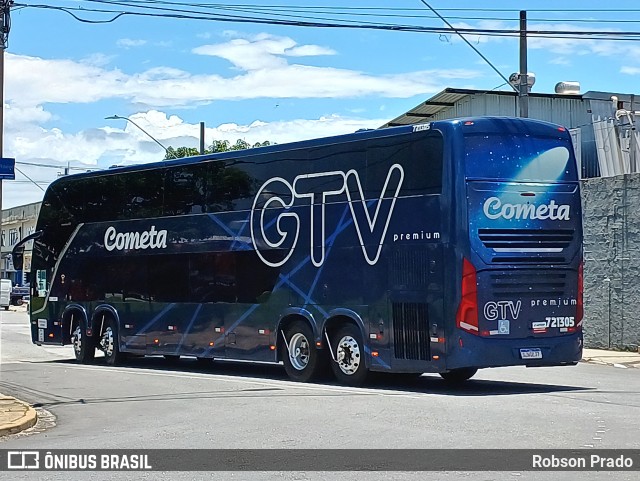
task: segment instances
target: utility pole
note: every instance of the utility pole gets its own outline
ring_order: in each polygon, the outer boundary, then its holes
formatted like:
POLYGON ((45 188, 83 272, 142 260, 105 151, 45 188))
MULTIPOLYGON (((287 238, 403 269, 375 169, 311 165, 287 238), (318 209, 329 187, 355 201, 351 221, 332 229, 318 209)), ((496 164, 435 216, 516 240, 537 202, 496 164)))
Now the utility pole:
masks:
MULTIPOLYGON (((4 57, 5 51, 8 45, 8 38, 10 27, 10 10, 14 0, 1 0, 2 8, 2 12, 0 12, 0 158, 3 157, 3 139, 4 117, 4 57)), ((6 240, 2 235, 2 178, 0 178, 0 237, 6 244, 6 240)), ((0 257, 0 278, 4 278, 4 272, 5 260, 0 257)), ((2 250, 2 246, 0 242, 0 254, 2 250)))
POLYGON ((635 128, 636 117, 634 107, 634 102, 635 98, 634 94, 631 94, 630 103, 630 109, 631 115, 628 117, 631 123, 630 128, 630 159, 629 157, 630 165, 630 173, 634 173, 638 172, 637 163, 637 157, 636 152, 637 148, 636 137, 636 126, 635 128))
POLYGON ((519 117, 528 118, 528 77, 527 54, 527 22, 526 11, 520 11, 520 70, 519 96, 519 117))
POLYGON ((200 147, 199 152, 201 155, 205 153, 205 124, 204 122, 200 122, 200 147))

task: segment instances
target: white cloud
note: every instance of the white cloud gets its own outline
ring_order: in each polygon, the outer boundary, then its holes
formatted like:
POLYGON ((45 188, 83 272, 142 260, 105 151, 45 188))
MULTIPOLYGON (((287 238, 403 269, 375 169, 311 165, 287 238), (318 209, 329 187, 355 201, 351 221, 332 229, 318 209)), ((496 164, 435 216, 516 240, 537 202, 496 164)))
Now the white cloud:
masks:
MULTIPOLYGON (((66 119, 54 116, 49 109, 51 104, 86 104, 110 100, 126 101, 140 106, 140 112, 128 116, 166 146, 199 146, 199 124, 188 124, 179 117, 167 115, 159 109, 166 107, 192 107, 218 100, 233 100, 271 98, 275 101, 286 98, 344 98, 370 96, 405 98, 439 91, 452 79, 475 79, 480 71, 464 68, 449 70, 434 69, 383 75, 338 68, 303 65, 305 58, 337 54, 331 48, 318 45, 300 45, 290 38, 263 34, 249 36, 227 31, 222 42, 198 47, 193 53, 227 59, 233 69, 227 76, 216 73, 193 74, 167 64, 136 72, 125 72, 108 66, 114 58, 98 53, 79 61, 68 59, 49 59, 6 53, 5 106, 6 118, 4 148, 6 155, 31 163, 50 164, 63 169, 65 165, 106 167, 115 163, 143 163, 160 160, 164 155, 163 149, 132 124, 122 121, 74 132, 65 127, 66 119)), ((378 113, 378 119, 350 118, 334 115, 308 119, 268 122, 258 120, 244 125, 229 123, 206 129, 206 143, 210 144, 214 139, 235 142, 239 137, 250 143, 267 140, 280 143, 352 132, 362 128, 375 128, 389 120, 378 113)), ((42 193, 27 183, 6 181, 4 192, 5 206, 20 205, 29 195, 31 200, 40 200, 42 193)), ((23 171, 34 179, 52 181, 58 170, 22 166, 23 171)), ((121 39, 121 46, 139 46, 141 41, 121 39)), ((207 58, 199 58, 200 70, 206 72, 207 58)), ((26 180, 18 173, 17 180, 26 180)))
POLYGON ((461 68, 448 70, 436 69, 381 75, 345 69, 288 63, 287 59, 332 54, 332 49, 314 45, 297 45, 293 39, 262 34, 249 39, 237 38, 218 44, 205 45, 194 49, 194 53, 228 59, 241 72, 230 77, 214 74, 194 74, 168 66, 156 67, 137 73, 125 73, 116 68, 105 68, 107 58, 94 57, 94 62, 77 62, 66 59, 46 59, 7 53, 6 99, 9 104, 36 106, 48 103, 89 103, 107 99, 122 99, 151 107, 192 106, 219 100, 234 100, 259 98, 344 98, 375 95, 404 98, 420 94, 429 94, 441 90, 450 79, 469 79, 481 76, 478 70, 461 68))
MULTIPOLYGON (((19 158, 21 162, 55 165, 57 169, 18 165, 19 169, 36 181, 51 182, 69 163, 72 167, 105 168, 113 164, 133 164, 160 161, 164 156, 164 150, 137 127, 123 120, 118 120, 119 124, 108 125, 75 133, 67 133, 57 128, 45 129, 32 124, 18 129, 8 122, 5 149, 8 156, 19 158)), ((227 123, 205 129, 205 144, 210 145, 213 140, 227 140, 232 143, 241 138, 251 144, 266 141, 282 143, 349 133, 365 128, 375 128, 385 123, 388 118, 369 119, 349 118, 338 115, 328 115, 314 119, 297 119, 288 121, 265 122, 257 120, 245 125, 227 123)), ((199 147, 200 124, 185 123, 181 117, 154 110, 132 114, 132 120, 165 146, 180 146, 199 147)), ((16 181, 4 181, 3 206, 7 208, 41 200, 43 192, 16 171, 16 181)))
POLYGON ((620 73, 631 75, 639 75, 640 73, 640 67, 634 67, 624 66, 620 68, 620 73))
POLYGON ((259 69, 284 67, 287 63, 283 57, 286 50, 295 47, 296 43, 293 39, 285 37, 267 36, 264 35, 252 40, 241 38, 233 39, 225 43, 204 45, 193 49, 192 52, 199 55, 204 55, 220 57, 229 61, 235 66, 243 70, 249 71, 259 69))
MULTIPOLYGON (((210 145, 213 140, 227 140, 233 143, 240 137, 250 143, 268 141, 278 143, 284 143, 349 133, 364 128, 376 128, 389 120, 385 118, 374 119, 350 118, 337 115, 328 115, 313 119, 296 119, 288 121, 267 122, 256 120, 248 124, 227 123, 205 128, 205 144, 210 145)), ((199 123, 191 124, 183 121, 180 117, 155 110, 133 114, 129 118, 165 146, 184 146, 197 147, 199 143, 200 128, 199 123)), ((125 134, 131 144, 150 143, 152 148, 147 152, 128 160, 138 162, 149 162, 158 159, 157 154, 163 151, 145 133, 130 123, 126 123, 120 130, 110 126, 103 129, 108 135, 125 134)))
POLYGON ((13 104, 6 104, 4 112, 5 120, 6 124, 14 127, 28 123, 43 123, 52 119, 53 117, 51 113, 44 110, 43 106, 25 106, 25 107, 13 104))
MULTIPOLYGON (((463 22, 452 23, 452 26, 457 29, 488 28, 503 28, 497 26, 497 22, 490 22, 480 21, 476 26, 463 22)), ((490 37, 485 35, 469 34, 461 34, 468 41, 473 44, 487 43, 491 40, 497 40, 501 37, 490 37)), ((462 42, 460 36, 456 33, 446 35, 446 38, 453 43, 462 42)))
POLYGON ((234 38, 225 43, 203 45, 192 50, 194 54, 220 57, 230 61, 235 67, 248 71, 258 69, 279 67, 287 65, 285 57, 301 57, 331 55, 337 54, 333 49, 316 45, 299 45, 292 39, 288 37, 283 37, 266 34, 260 34, 255 36, 234 38))
MULTIPOLYGON (((621 60, 627 56, 640 60, 640 47, 631 42, 607 40, 584 36, 572 38, 568 35, 556 35, 552 33, 544 36, 529 35, 527 39, 528 49, 542 49, 565 56, 574 55, 583 56, 593 54, 601 56, 620 56, 621 60)), ((607 27, 599 28, 592 26, 586 28, 582 25, 557 23, 535 23, 529 22, 527 26, 528 31, 569 32, 578 32, 587 30, 591 32, 615 32, 621 30, 607 27)), ((453 25, 459 28, 473 28, 507 30, 518 30, 519 26, 516 21, 512 22, 502 21, 480 21, 474 24, 460 22, 453 25)), ((508 41, 515 42, 519 41, 518 37, 465 35, 470 42, 483 43, 492 43, 508 41)), ((456 34, 446 36, 454 41, 461 41, 456 34)))
POLYGON ((107 70, 99 66, 63 59, 55 59, 51 60, 28 56, 24 56, 6 53, 5 61, 7 65, 5 83, 5 89, 7 102, 23 105, 39 105, 50 102, 57 103, 81 103, 94 102, 102 99, 127 96, 126 85, 128 77, 117 69, 107 70))
POLYGON ((108 55, 101 53, 92 53, 80 61, 83 63, 90 65, 102 67, 107 65, 116 57, 112 55, 108 55))
POLYGON ((336 55, 337 52, 329 48, 319 46, 315 45, 304 45, 295 47, 286 50, 285 55, 292 57, 318 56, 325 55, 336 55))
POLYGON ((124 48, 129 48, 142 46, 146 44, 148 42, 145 40, 139 39, 135 39, 123 38, 116 41, 117 46, 124 48))

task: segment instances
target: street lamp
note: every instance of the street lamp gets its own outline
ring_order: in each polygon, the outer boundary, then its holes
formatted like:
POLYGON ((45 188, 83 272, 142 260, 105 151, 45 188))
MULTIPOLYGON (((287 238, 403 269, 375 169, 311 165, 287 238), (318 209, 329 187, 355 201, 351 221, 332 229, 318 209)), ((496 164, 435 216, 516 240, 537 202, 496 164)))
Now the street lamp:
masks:
POLYGON ((176 155, 170 151, 161 143, 144 129, 136 123, 131 119, 127 117, 117 115, 113 115, 105 118, 107 120, 113 120, 120 119, 125 120, 131 123, 145 134, 165 150, 167 156, 170 156, 177 159, 176 155))

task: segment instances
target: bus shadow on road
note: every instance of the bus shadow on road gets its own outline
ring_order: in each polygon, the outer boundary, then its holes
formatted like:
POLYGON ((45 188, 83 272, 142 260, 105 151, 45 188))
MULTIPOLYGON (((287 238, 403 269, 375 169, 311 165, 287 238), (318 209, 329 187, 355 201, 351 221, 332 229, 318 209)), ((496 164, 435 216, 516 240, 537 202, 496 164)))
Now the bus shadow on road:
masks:
MULTIPOLYGON (((438 394, 456 396, 508 395, 584 391, 593 391, 593 387, 532 383, 518 381, 482 379, 482 369, 475 378, 456 385, 445 381, 437 374, 424 374, 420 376, 415 375, 372 373, 363 388, 393 392, 403 392, 409 394, 438 394)), ((220 375, 238 378, 282 381, 290 381, 282 365, 249 363, 234 361, 218 360, 203 364, 191 358, 183 358, 176 360, 168 360, 162 357, 134 357, 126 360, 120 367, 209 375, 220 375)), ((313 384, 340 387, 345 387, 329 375, 313 384)), ((64 364, 76 364, 75 360, 65 360, 47 361, 64 364)), ((102 358, 96 358, 94 365, 102 365, 102 358)))
POLYGON ((449 395, 454 396, 471 396, 533 394, 546 394, 560 392, 591 391, 592 387, 585 387, 564 385, 531 383, 516 381, 509 381, 487 380, 476 378, 456 384, 445 381, 436 374, 427 374, 411 379, 395 379, 393 374, 376 376, 368 386, 380 389, 398 390, 412 393, 449 395))

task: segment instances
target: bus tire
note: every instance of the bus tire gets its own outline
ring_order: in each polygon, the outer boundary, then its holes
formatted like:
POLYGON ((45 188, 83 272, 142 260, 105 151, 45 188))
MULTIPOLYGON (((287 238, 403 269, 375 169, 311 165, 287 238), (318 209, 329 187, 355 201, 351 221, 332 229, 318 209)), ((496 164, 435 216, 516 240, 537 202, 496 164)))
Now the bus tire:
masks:
POLYGON ((315 348, 313 331, 309 325, 303 321, 296 321, 287 328, 285 333, 286 341, 282 343, 283 360, 286 373, 293 380, 299 382, 309 382, 318 376, 322 370, 323 359, 320 352, 315 348))
POLYGON ((124 358, 124 354, 120 352, 118 324, 113 317, 107 317, 104 329, 101 338, 101 343, 104 353, 106 365, 115 366, 121 363, 124 358))
POLYGON ((77 361, 83 364, 91 363, 94 360, 96 347, 94 339, 86 334, 86 324, 83 319, 73 322, 73 315, 71 319, 73 329, 71 337, 75 357, 77 361))
POLYGON ((450 383, 461 383, 468 380, 477 373, 477 368, 460 368, 458 369, 454 369, 444 373, 440 373, 440 376, 446 381, 450 383))
POLYGON ((361 386, 365 381, 368 375, 368 370, 365 364, 365 351, 361 333, 358 327, 352 324, 346 324, 335 333, 331 342, 331 348, 336 360, 330 364, 337 380, 342 383, 351 386, 361 386))

